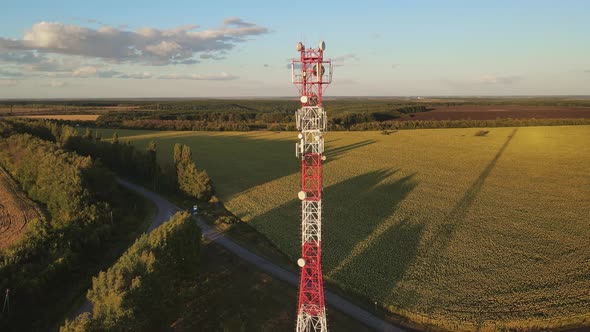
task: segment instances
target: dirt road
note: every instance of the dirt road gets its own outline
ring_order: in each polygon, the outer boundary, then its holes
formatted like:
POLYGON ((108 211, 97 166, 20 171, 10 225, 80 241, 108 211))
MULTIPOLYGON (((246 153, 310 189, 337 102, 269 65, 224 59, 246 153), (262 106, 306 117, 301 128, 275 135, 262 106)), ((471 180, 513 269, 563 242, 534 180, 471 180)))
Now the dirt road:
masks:
MULTIPOLYGON (((264 259, 245 248, 237 244, 227 237, 220 233, 200 219, 197 220, 198 224, 206 238, 217 243, 244 260, 275 277, 297 287, 299 282, 297 275, 280 267, 269 261, 264 259)), ((404 331, 404 330, 394 326, 341 297, 329 291, 325 293, 327 303, 334 309, 339 310, 369 327, 378 331, 404 331)), ((150 200, 157 206, 158 212, 148 229, 148 233, 160 225, 181 209, 176 206, 161 196, 142 187, 121 179, 118 179, 119 183, 125 187, 138 193, 150 200)), ((91 312, 92 306, 87 300, 77 313, 91 312)))

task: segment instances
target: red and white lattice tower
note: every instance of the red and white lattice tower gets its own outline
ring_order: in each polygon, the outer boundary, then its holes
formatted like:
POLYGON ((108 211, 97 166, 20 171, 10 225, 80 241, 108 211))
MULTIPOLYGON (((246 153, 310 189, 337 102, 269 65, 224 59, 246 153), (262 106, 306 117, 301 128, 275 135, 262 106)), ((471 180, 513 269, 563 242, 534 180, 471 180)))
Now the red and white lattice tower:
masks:
POLYGON ((326 61, 322 58, 326 43, 321 42, 318 49, 306 48, 300 41, 297 46, 301 58, 292 60, 292 81, 300 90, 301 108, 296 111, 296 120, 300 142, 296 144, 296 154, 301 160, 301 190, 298 195, 302 202, 302 237, 301 241, 302 249, 302 257, 298 260, 298 264, 301 268, 297 322, 297 332, 310 331, 316 331, 327 332, 327 326, 321 261, 322 177, 322 163, 325 159, 323 133, 327 128, 327 118, 322 105, 322 94, 324 86, 332 82, 332 66, 330 60, 326 61))

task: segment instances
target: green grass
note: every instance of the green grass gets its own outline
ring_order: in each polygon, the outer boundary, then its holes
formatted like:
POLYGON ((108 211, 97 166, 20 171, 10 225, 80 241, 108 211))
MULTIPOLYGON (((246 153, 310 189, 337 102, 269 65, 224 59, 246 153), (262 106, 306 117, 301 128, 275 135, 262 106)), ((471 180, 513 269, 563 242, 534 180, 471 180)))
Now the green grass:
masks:
MULTIPOLYGON (((173 290, 179 297, 179 309, 171 327, 171 331, 290 331, 295 327, 297 308, 297 289, 262 272, 214 243, 202 243, 198 274, 173 290)), ((334 309, 328 305, 329 320, 328 324, 331 331, 369 332, 370 330, 358 322, 334 309)))
MULTIPOLYGON (((346 132, 326 133, 327 161, 324 170, 324 272, 329 279, 346 289, 384 304, 392 311, 416 320, 452 329, 552 326, 590 324, 590 228, 587 223, 590 211, 590 126, 494 128, 485 136, 476 136, 478 128, 400 131, 387 135, 376 132, 346 132)), ((299 256, 299 201, 296 197, 299 181, 299 164, 294 155, 295 134, 286 132, 224 133, 187 132, 147 132, 143 135, 128 138, 143 149, 151 139, 157 140, 159 161, 171 163, 173 143, 189 144, 198 165, 207 169, 222 200, 232 212, 255 227, 294 260, 299 256)), ((112 130, 101 130, 104 138, 112 136, 112 130)), ((133 131, 116 130, 121 138, 133 131)))

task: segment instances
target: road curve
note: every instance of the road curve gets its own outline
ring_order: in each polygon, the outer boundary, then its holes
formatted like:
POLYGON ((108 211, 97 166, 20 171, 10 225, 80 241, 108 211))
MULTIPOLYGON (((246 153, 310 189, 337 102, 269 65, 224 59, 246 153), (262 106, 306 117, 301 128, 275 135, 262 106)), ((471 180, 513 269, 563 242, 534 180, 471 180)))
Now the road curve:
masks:
MULTIPOLYGON (((296 287, 299 285, 299 279, 297 275, 280 267, 273 263, 253 253, 247 249, 237 244, 198 218, 197 222, 206 238, 217 243, 244 260, 275 277, 288 283, 296 287)), ((396 327, 334 293, 325 291, 326 302, 334 308, 346 314, 367 326, 378 331, 392 331, 397 332, 404 331, 403 329, 396 327)), ((151 201, 157 206, 158 212, 154 218, 148 229, 148 233, 166 221, 175 213, 182 210, 161 196, 140 186, 119 178, 118 182, 123 186, 138 193, 151 201)), ((87 300, 77 313, 91 312, 91 304, 87 300)))

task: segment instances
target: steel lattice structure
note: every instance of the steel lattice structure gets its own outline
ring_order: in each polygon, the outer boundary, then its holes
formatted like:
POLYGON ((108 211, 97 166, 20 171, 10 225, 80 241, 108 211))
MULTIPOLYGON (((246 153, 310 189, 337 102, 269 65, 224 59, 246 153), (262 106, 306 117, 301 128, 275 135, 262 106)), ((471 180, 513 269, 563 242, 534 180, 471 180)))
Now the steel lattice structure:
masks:
POLYGON ((322 163, 325 159, 323 133, 327 128, 327 118, 322 103, 322 96, 324 85, 331 83, 332 75, 332 66, 330 60, 326 61, 322 58, 326 43, 321 42, 318 49, 307 49, 300 41, 297 46, 301 58, 292 60, 292 81, 300 90, 301 108, 296 111, 296 120, 300 142, 296 144, 296 156, 301 158, 301 190, 298 195, 302 202, 302 236, 301 240, 302 256, 297 263, 301 267, 297 321, 296 331, 300 332, 307 331, 316 331, 327 332, 327 325, 321 260, 322 180, 322 163), (326 74, 326 65, 329 70, 326 74))

